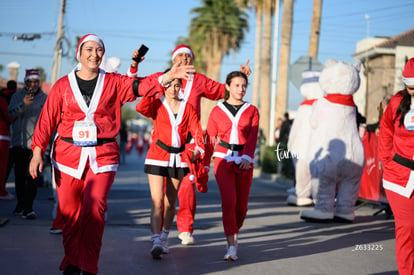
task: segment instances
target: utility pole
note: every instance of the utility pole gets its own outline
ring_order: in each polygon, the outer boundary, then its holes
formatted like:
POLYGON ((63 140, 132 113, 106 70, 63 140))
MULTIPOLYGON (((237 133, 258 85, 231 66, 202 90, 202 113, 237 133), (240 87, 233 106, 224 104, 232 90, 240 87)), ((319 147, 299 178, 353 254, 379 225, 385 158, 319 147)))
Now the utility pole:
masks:
POLYGON ((322 0, 314 0, 313 7, 313 13, 311 31, 310 38, 309 51, 308 53, 310 58, 317 58, 318 56, 319 41, 320 36, 321 16, 322 4, 322 0))
POLYGON ((365 17, 367 24, 366 37, 368 38, 369 36, 369 32, 370 26, 369 22, 370 24, 369 19, 370 21, 370 16, 367 14, 365 14, 365 17))
POLYGON ((54 61, 52 71, 51 81, 51 85, 53 85, 57 80, 59 76, 62 53, 62 41, 64 37, 63 19, 64 17, 66 2, 66 0, 61 0, 61 5, 60 9, 58 26, 56 36, 56 43, 54 53, 54 61))
POLYGON ((278 70, 277 66, 278 64, 279 42, 279 24, 280 4, 280 0, 276 0, 275 8, 274 23, 273 57, 272 66, 272 71, 271 94, 270 120, 267 144, 270 146, 274 145, 274 139, 275 121, 276 111, 275 113, 277 82, 277 76, 278 70))

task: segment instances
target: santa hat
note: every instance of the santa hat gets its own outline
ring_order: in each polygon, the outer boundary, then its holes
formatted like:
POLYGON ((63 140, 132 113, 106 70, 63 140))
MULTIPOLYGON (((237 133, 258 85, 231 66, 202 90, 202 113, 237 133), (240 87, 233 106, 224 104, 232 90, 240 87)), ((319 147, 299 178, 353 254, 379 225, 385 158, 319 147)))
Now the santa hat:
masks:
POLYGON ((319 82, 320 71, 307 71, 309 70, 302 72, 302 80, 300 88, 300 91, 302 95, 305 99, 317 99, 323 97, 325 94, 320 87, 319 82))
POLYGON ((189 180, 196 183, 196 187, 198 192, 202 193, 206 193, 208 190, 207 181, 208 183, 208 172, 205 168, 203 162, 204 164, 204 161, 202 157, 198 156, 196 160, 192 162, 192 153, 195 149, 195 144, 189 144, 191 145, 187 145, 187 149, 183 152, 182 153, 183 158, 186 162, 190 170, 189 180))
POLYGON ((402 79, 405 85, 409 86, 414 85, 414 58, 411 58, 406 64, 404 69, 403 74, 402 72, 403 78, 402 79))
POLYGON ((320 72, 318 71, 311 71, 307 70, 302 72, 302 80, 301 85, 304 85, 308 83, 318 83, 319 81, 320 72))
POLYGON ((193 61, 195 58, 194 54, 192 50, 189 46, 182 44, 176 47, 172 53, 172 62, 176 56, 181 53, 186 53, 190 55, 193 61))
POLYGON ((92 41, 98 42, 103 49, 103 55, 105 52, 105 47, 103 42, 101 38, 100 38, 94 34, 86 34, 88 35, 84 35, 79 41, 76 52, 76 59, 79 63, 80 59, 80 50, 82 46, 85 42, 92 41))
POLYGON ((39 71, 38 69, 28 69, 27 71, 26 69, 26 73, 25 76, 24 81, 26 81, 30 79, 40 80, 40 76, 39 71))

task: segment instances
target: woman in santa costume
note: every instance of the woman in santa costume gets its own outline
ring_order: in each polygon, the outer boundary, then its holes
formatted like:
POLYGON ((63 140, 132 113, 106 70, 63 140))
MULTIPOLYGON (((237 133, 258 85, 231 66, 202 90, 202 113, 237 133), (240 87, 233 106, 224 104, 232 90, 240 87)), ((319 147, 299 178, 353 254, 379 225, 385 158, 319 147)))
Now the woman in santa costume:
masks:
POLYGON ((151 226, 153 246, 151 250, 152 257, 155 259, 160 259, 162 253, 168 253, 168 236, 175 214, 175 203, 180 185, 181 181, 189 171, 188 165, 181 154, 185 149, 185 142, 190 131, 195 143, 195 148, 193 152, 193 161, 200 153, 204 154, 203 133, 198 117, 193 107, 184 100, 178 98, 178 94, 181 88, 181 79, 174 79, 161 98, 145 97, 137 104, 136 110, 144 115, 153 119, 153 127, 152 142, 147 153, 144 170, 148 175, 152 201, 151 216, 151 226), (161 233, 162 221, 163 221, 163 229, 161 233))
POLYGON ((413 217, 414 209, 414 199, 412 195, 414 188, 414 96, 414 58, 411 58, 407 63, 402 74, 402 79, 405 85, 405 89, 399 92, 392 97, 384 113, 380 122, 379 147, 380 159, 383 165, 383 186, 385 190, 388 201, 394 214, 396 242, 396 256, 399 274, 414 274, 414 221, 413 217))
MULTIPOLYGON (((182 181, 178 194, 179 207, 176 220, 178 231, 180 232, 178 236, 183 245, 191 245, 195 243, 193 235, 193 226, 196 210, 196 201, 195 184, 187 176, 182 181)), ((217 82, 200 73, 194 73, 193 77, 187 80, 183 80, 182 88, 179 94, 179 97, 185 100, 194 107, 200 120, 201 108, 201 100, 203 97, 215 101, 223 98, 225 89, 225 84, 217 82)), ((190 65, 194 63, 195 56, 190 46, 182 44, 176 47, 172 53, 172 63, 179 66, 190 65)), ((128 75, 133 76, 137 74, 137 62, 132 62, 128 75)), ((240 65, 240 70, 248 76, 251 72, 250 68, 247 61, 244 66, 240 65)), ((136 49, 133 55, 134 58, 138 55, 138 51, 136 49)), ((157 77, 163 73, 157 73, 152 76, 157 77)))
POLYGON ((224 102, 219 102, 210 114, 207 127, 207 135, 205 165, 209 167, 211 156, 214 156, 214 171, 216 180, 220 190, 222 206, 222 219, 225 233, 227 240, 227 252, 224 256, 224 260, 238 260, 237 251, 238 245, 237 236, 246 216, 248 200, 253 174, 254 154, 257 142, 259 119, 259 113, 256 107, 244 101, 248 81, 246 75, 238 71, 234 71, 227 76, 226 83, 226 90, 224 102))
MULTIPOLYGON (((121 108, 124 103, 135 100, 139 96, 161 92, 165 89, 160 83, 151 78, 136 79, 113 73, 107 73, 99 68, 105 51, 104 42, 94 34, 89 34, 82 37, 77 46, 76 57, 80 64, 73 71, 56 82, 49 94, 37 124, 32 143, 33 157, 30 164, 30 173, 32 177, 37 177, 39 171, 43 171, 43 163, 42 158, 53 132, 58 131, 53 147, 52 158, 59 202, 59 209, 63 218, 63 243, 65 255, 60 267, 64 274, 94 274, 98 273, 98 262, 104 228, 104 217, 107 206, 107 198, 119 164, 120 149, 115 139, 120 129, 121 121, 121 108)), ((168 75, 166 74, 160 78, 188 77, 187 68, 172 68, 168 75)))

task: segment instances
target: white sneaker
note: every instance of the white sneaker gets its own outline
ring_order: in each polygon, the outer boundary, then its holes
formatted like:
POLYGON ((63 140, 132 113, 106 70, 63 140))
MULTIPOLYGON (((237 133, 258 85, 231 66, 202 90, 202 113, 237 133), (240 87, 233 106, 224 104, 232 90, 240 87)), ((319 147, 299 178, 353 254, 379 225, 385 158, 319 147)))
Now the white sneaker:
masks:
POLYGON ((178 237, 181 241, 181 244, 186 245, 191 245, 195 243, 195 241, 191 233, 189 232, 183 232, 179 234, 178 237))
POLYGON ((306 198, 306 197, 304 198, 297 198, 297 206, 305 206, 303 207, 309 206, 313 206, 314 204, 313 200, 310 198, 306 198))
POLYGON ((299 198, 294 194, 290 194, 287 198, 287 204, 293 206, 313 206, 313 200, 309 198, 299 198))
POLYGON ((169 252, 168 242, 168 238, 164 239, 161 239, 162 253, 164 254, 168 254, 169 252))
POLYGON ((238 259, 237 252, 237 248, 234 246, 230 246, 227 251, 227 252, 224 256, 224 260, 229 261, 234 261, 238 259))
POLYGON ((160 242, 155 242, 157 243, 153 243, 153 248, 152 246, 151 252, 150 252, 154 260, 155 259, 161 259, 161 255, 163 252, 163 248, 160 242))

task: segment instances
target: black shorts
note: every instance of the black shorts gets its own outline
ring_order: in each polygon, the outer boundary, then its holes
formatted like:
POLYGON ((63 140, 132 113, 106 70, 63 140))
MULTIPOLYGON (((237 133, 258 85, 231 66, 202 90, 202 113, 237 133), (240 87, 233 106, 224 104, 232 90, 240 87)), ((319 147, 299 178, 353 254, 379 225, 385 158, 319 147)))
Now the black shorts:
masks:
POLYGON ((174 178, 181 179, 185 177, 190 171, 189 168, 166 167, 165 167, 153 165, 145 165, 144 168, 144 172, 148 174, 158 175, 160 176, 174 178))

